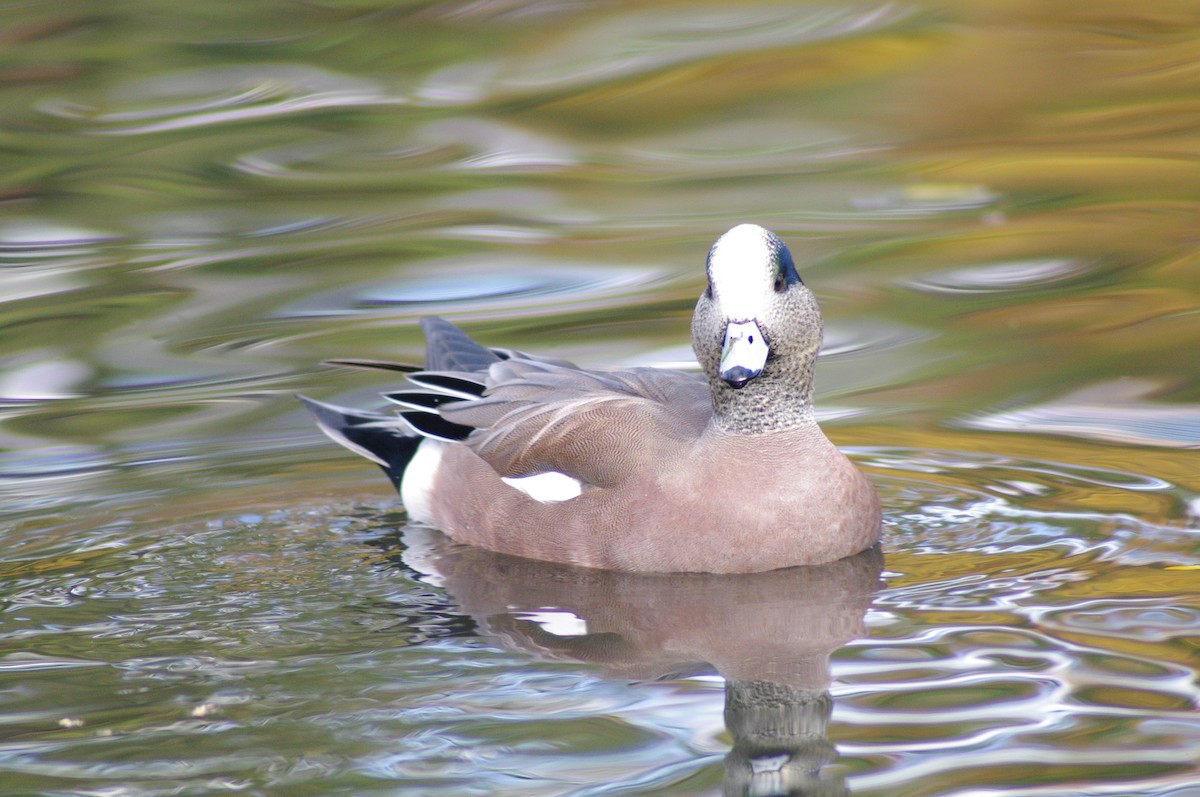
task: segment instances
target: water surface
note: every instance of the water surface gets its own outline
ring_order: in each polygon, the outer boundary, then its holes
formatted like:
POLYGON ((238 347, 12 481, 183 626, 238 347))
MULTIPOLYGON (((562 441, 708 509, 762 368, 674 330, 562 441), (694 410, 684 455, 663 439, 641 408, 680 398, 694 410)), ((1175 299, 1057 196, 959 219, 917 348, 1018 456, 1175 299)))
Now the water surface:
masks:
POLYGON ((438 795, 995 794, 1200 795, 1200 358, 1196 105, 1200 23, 1188 2, 1129 5, 768 3, 201 3, 12 4, 3 10, 0 137, 0 795, 359 794, 438 795), (740 220, 768 225, 787 240, 827 319, 817 398, 827 432, 872 476, 886 507, 883 551, 825 568, 744 578, 615 576, 492 557, 411 527, 381 474, 321 438, 292 398, 295 392, 370 407, 389 380, 319 365, 338 355, 420 360, 419 316, 445 314, 484 341, 600 364, 688 365, 688 324, 710 241, 740 220))

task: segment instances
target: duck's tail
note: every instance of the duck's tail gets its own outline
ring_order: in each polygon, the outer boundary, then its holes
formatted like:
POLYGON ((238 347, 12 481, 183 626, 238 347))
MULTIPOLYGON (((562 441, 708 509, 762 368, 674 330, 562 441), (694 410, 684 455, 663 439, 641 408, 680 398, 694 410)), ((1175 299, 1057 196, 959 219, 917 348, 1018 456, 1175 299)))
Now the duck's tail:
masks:
POLYGON ((432 317, 420 321, 426 340, 426 365, 422 367, 399 363, 358 359, 332 360, 331 364, 405 373, 415 388, 384 395, 386 399, 402 407, 396 415, 362 411, 324 403, 302 396, 298 397, 313 415, 320 429, 338 444, 380 465, 399 491, 406 470, 423 439, 430 438, 446 441, 463 440, 473 429, 442 419, 437 408, 445 403, 478 398, 484 391, 483 378, 490 366, 512 356, 512 352, 484 347, 469 338, 463 331, 443 319, 432 317))
POLYGON ((319 428, 331 439, 350 450, 381 466, 398 491, 407 467, 424 437, 397 416, 365 412, 324 403, 302 396, 297 396, 313 415, 319 428))

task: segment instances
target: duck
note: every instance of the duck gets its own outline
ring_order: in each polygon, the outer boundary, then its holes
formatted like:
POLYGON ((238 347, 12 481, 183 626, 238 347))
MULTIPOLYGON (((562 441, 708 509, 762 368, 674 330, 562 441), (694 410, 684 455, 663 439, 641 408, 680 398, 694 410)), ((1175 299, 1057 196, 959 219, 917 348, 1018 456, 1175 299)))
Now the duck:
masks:
POLYGON ((821 431, 813 411, 813 371, 823 340, 823 321, 816 299, 799 275, 789 248, 770 230, 746 222, 721 235, 707 252, 706 284, 693 313, 690 338, 701 373, 648 367, 588 369, 567 361, 478 344, 454 324, 435 316, 420 320, 427 352, 424 367, 367 360, 338 360, 331 363, 403 372, 409 385, 382 396, 397 407, 393 412, 362 411, 300 397, 327 437, 380 466, 396 487, 410 522, 432 526, 456 542, 524 558, 613 571, 746 573, 830 563, 878 545, 882 524, 879 497, 866 475, 821 431))

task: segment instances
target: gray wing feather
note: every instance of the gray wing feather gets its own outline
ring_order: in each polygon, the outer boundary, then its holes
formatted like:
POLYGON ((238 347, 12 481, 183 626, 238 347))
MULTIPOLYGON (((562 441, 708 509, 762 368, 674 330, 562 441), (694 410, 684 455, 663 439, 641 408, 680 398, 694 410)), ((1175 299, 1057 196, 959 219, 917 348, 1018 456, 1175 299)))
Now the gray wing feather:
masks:
POLYGON ((656 461, 663 447, 685 445, 700 434, 712 414, 707 385, 699 376, 654 369, 637 369, 609 372, 589 371, 541 362, 508 360, 492 365, 485 380, 489 388, 484 398, 440 407, 439 412, 449 421, 477 429, 464 442, 503 476, 522 476, 555 470, 601 488, 615 483, 628 473, 656 461))
POLYGON ((442 371, 476 373, 484 372, 493 364, 500 361, 501 357, 491 350, 475 342, 463 331, 449 322, 437 317, 428 317, 421 319, 420 324, 426 340, 426 354, 425 371, 442 371))

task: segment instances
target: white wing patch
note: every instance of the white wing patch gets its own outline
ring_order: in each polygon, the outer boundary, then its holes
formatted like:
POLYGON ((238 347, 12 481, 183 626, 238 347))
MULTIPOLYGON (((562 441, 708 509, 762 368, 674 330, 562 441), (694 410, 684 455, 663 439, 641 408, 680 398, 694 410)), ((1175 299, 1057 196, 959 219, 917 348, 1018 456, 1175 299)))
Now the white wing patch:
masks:
POLYGON ((549 503, 565 501, 579 496, 582 491, 582 486, 580 481, 556 470, 524 477, 503 477, 501 481, 543 503, 549 503))

